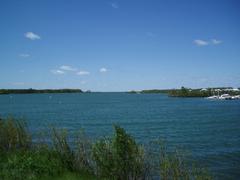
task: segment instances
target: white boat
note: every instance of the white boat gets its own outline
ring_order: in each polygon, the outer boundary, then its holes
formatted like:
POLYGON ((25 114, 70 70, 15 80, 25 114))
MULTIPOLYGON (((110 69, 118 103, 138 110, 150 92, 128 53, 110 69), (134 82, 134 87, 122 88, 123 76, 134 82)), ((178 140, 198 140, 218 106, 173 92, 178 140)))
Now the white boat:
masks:
POLYGON ((233 97, 231 98, 235 100, 236 99, 240 99, 240 95, 231 96, 233 97))
POLYGON ((223 94, 220 96, 216 96, 216 95, 208 97, 206 98, 208 99, 212 99, 227 100, 233 100, 240 99, 240 95, 230 96, 232 95, 227 94, 223 94))
POLYGON ((221 100, 231 100, 232 98, 233 97, 228 94, 223 94, 218 98, 221 100))
POLYGON ((219 98, 219 99, 224 100, 228 99, 232 99, 232 97, 228 94, 222 94, 219 98))
POLYGON ((218 99, 220 97, 215 95, 213 96, 207 97, 207 99, 218 99))

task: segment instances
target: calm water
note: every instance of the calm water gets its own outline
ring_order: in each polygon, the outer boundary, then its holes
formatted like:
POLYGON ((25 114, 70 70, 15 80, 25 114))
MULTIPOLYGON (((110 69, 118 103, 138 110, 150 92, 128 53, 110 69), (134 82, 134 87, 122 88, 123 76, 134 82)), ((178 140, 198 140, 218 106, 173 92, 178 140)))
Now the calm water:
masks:
POLYGON ((141 142, 146 142, 160 137, 165 139, 170 146, 176 146, 188 150, 192 153, 193 158, 209 168, 216 175, 216 179, 239 179, 240 173, 240 101, 213 101, 201 98, 170 98, 163 94, 137 94, 115 93, 92 93, 88 94, 39 94, 17 95, 0 95, 0 115, 5 117, 11 115, 24 118, 30 123, 31 130, 34 131, 45 128, 48 124, 53 124, 57 126, 67 128, 72 132, 76 131, 80 128, 84 128, 87 134, 92 138, 112 134, 112 123, 118 123, 141 142))

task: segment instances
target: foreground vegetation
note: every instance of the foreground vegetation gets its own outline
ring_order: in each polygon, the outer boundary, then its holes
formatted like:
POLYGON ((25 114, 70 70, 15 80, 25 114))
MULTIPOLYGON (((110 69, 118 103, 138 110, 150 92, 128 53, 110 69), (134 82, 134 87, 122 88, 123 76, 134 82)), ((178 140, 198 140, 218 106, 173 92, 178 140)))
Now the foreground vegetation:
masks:
POLYGON ((42 93, 82 93, 83 91, 79 89, 33 89, 29 88, 31 89, 0 89, 0 94, 25 94, 42 93))
POLYGON ((197 168, 190 163, 185 161, 183 155, 177 152, 171 152, 164 146, 160 143, 154 143, 154 148, 150 151, 145 148, 141 145, 137 143, 133 137, 126 133, 124 129, 114 124, 114 135, 109 138, 102 138, 93 143, 88 140, 81 130, 74 138, 74 141, 69 142, 66 130, 59 130, 51 128, 51 138, 50 144, 48 136, 40 137, 38 141, 33 141, 30 133, 27 128, 27 124, 22 121, 15 120, 11 118, 0 120, 0 179, 6 180, 17 179, 21 180, 30 179, 94 179, 115 179, 117 180, 150 179, 158 177, 162 179, 212 179, 206 171, 200 168, 197 168))

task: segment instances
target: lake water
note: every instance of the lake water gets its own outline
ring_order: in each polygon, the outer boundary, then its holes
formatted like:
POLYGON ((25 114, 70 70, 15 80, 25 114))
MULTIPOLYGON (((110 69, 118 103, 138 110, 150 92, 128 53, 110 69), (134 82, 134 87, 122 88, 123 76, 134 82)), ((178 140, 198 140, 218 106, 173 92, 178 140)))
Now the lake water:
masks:
POLYGON ((191 152, 193 158, 197 160, 202 165, 206 166, 213 172, 217 179, 240 179, 240 100, 231 101, 209 100, 202 98, 171 98, 164 94, 138 94, 116 93, 91 93, 77 94, 26 94, 0 95, 0 116, 5 117, 10 115, 23 118, 29 122, 31 131, 41 130, 52 124, 59 127, 67 128, 72 133, 80 128, 84 128, 87 135, 93 138, 109 135, 112 133, 112 124, 116 123, 122 126, 140 142, 144 143, 159 138, 164 138, 169 146, 179 147, 191 152))

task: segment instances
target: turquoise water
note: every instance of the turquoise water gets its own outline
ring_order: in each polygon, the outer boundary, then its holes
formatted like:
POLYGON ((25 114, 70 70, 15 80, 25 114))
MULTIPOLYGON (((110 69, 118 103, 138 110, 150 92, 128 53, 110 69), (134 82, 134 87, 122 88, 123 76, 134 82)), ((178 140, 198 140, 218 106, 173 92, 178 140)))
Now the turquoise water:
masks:
POLYGON ((87 134, 93 138, 108 135, 112 133, 112 124, 116 123, 121 125, 139 141, 145 143, 160 137, 166 140, 169 145, 182 148, 191 152, 192 157, 211 170, 218 179, 238 179, 240 175, 240 100, 230 101, 209 100, 202 98, 170 98, 163 94, 138 94, 116 93, 90 93, 88 94, 27 94, 23 95, 17 94, 0 96, 0 116, 5 117, 11 115, 15 117, 21 117, 27 120, 30 124, 30 128, 33 132, 45 128, 50 124, 69 129, 72 133, 80 128, 84 128, 87 134))

